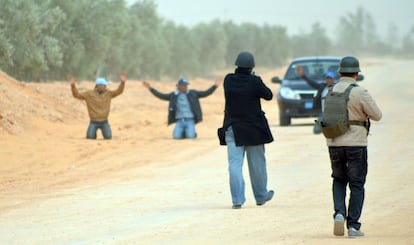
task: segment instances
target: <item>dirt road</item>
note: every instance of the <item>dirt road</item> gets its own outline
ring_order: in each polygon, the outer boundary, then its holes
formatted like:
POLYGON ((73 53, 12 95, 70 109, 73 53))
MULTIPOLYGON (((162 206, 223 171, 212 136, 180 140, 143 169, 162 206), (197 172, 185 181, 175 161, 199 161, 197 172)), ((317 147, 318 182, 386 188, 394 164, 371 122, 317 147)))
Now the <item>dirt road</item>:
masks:
MULTIPOLYGON (((17 89, 28 98, 34 98, 41 106, 29 109, 34 112, 20 115, 28 123, 15 133, 0 132, 0 244, 351 244, 414 244, 414 153, 413 149, 414 131, 414 82, 414 61, 361 59, 362 69, 366 79, 360 84, 369 90, 383 111, 383 120, 373 124, 369 142, 369 168, 366 189, 366 200, 361 220, 366 237, 356 239, 340 238, 332 236, 332 209, 330 167, 324 137, 312 134, 311 119, 295 119, 291 127, 278 127, 276 101, 263 102, 276 142, 266 145, 269 185, 276 193, 272 201, 261 207, 255 205, 245 167, 247 203, 239 210, 232 210, 228 183, 226 148, 218 145, 215 129, 221 124, 223 107, 223 92, 221 87, 217 92, 201 101, 204 112, 204 121, 197 126, 199 139, 176 141, 170 139, 172 128, 165 126, 167 103, 154 98, 138 82, 128 82, 125 93, 112 102, 111 122, 114 138, 110 141, 82 139, 87 125, 86 106, 71 97, 68 83, 29 84, 22 88, 9 86, 1 80, 0 89, 17 89)), ((214 82, 201 80, 190 83, 193 88, 205 89, 214 82)), ((170 91, 174 86, 173 82, 166 84, 153 82, 153 86, 163 91, 170 91)), ((275 90, 277 85, 269 83, 271 74, 266 73, 262 79, 275 90)), ((92 83, 82 82, 79 87, 90 88, 92 83)))

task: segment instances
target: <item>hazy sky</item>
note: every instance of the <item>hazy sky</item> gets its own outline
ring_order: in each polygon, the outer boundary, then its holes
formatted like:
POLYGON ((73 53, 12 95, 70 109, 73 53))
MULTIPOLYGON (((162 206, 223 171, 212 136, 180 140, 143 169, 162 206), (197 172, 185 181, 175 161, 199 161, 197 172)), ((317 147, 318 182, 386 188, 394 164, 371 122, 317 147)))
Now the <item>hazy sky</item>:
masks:
MULTIPOLYGON (((202 0, 154 0, 158 6, 158 14, 165 19, 171 20, 178 24, 183 24, 189 26, 202 22, 208 22, 214 19, 227 20, 231 20, 236 23, 249 22, 260 24, 275 24, 283 26, 287 28, 289 34, 295 34, 302 30, 309 31, 313 23, 318 22, 327 30, 328 35, 334 34, 334 30, 338 23, 339 17, 344 16, 348 13, 356 10, 358 6, 362 6, 373 18, 379 34, 385 36, 391 22, 395 24, 400 35, 405 35, 414 24, 414 0, 388 0, 384 1, 378 0, 286 0, 282 1, 274 0, 202 0)), ((128 0, 128 2, 136 2, 133 0, 128 0)))

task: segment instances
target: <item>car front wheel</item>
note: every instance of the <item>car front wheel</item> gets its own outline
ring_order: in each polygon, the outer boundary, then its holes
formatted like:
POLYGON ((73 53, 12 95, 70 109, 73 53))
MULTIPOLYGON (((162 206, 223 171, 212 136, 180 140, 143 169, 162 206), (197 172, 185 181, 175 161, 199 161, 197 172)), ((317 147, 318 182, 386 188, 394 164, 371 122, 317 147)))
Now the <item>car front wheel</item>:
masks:
POLYGON ((280 126, 289 126, 291 123, 291 118, 288 116, 282 113, 280 113, 279 116, 279 122, 280 126))

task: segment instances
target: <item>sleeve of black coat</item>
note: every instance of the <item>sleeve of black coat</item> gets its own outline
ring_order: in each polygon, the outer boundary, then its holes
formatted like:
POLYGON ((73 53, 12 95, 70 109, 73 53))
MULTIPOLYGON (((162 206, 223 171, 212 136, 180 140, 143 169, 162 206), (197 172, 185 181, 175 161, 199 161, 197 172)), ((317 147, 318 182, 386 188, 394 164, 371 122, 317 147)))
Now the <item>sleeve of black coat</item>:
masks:
POLYGON ((167 93, 167 94, 159 92, 159 91, 153 88, 150 88, 150 92, 156 97, 162 100, 170 100, 171 94, 172 93, 167 93))
POLYGON ((214 85, 212 86, 206 90, 202 91, 192 90, 197 93, 198 97, 201 98, 206 97, 212 94, 217 88, 217 87, 218 86, 214 85))
POLYGON ((258 78, 257 83, 258 81, 259 97, 264 99, 267 100, 271 100, 273 98, 273 94, 270 88, 269 88, 265 85, 261 79, 262 78, 256 77, 258 78))

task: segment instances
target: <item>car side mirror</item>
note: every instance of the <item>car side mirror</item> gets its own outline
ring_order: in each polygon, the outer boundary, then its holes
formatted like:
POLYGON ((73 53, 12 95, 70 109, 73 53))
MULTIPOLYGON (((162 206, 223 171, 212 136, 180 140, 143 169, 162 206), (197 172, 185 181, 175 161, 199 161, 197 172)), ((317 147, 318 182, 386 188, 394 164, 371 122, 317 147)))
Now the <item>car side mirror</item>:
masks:
POLYGON ((282 80, 277 76, 273 77, 272 77, 271 81, 272 83, 276 83, 281 84, 282 80))
POLYGON ((364 75, 360 74, 359 73, 356 79, 356 81, 360 81, 364 80, 364 75))

